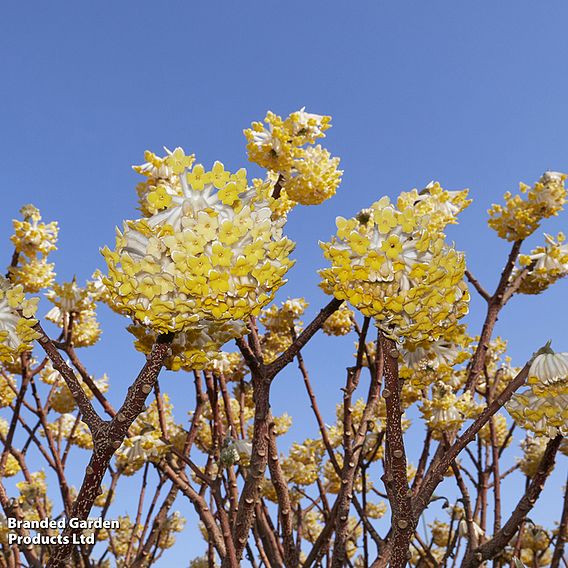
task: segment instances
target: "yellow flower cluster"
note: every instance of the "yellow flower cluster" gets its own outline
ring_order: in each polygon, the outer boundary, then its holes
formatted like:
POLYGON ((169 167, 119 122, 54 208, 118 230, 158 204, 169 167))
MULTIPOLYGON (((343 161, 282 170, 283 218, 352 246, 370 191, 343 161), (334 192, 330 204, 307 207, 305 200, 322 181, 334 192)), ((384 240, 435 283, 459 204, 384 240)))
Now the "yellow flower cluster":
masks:
MULTIPOLYGON (((508 432, 508 427, 506 417, 498 412, 491 419, 493 422, 496 441, 497 446, 501 447, 507 438, 508 432)), ((486 445, 490 445, 492 441, 491 438, 491 429, 488 422, 479 432, 478 436, 482 443, 486 445)), ((507 446, 511 443, 511 437, 507 441, 507 446)))
POLYGON ((117 560, 117 566, 123 566, 122 558, 125 557, 131 545, 130 544, 132 541, 135 551, 138 546, 140 541, 140 535, 143 529, 143 525, 134 523, 128 515, 120 516, 116 519, 119 523, 119 528, 111 530, 109 529, 100 529, 98 536, 98 540, 104 540, 111 539, 112 545, 110 549, 117 560))
MULTIPOLYGON (((301 533, 306 540, 311 543, 315 543, 320 534, 323 529, 323 515, 317 508, 313 508, 301 516, 301 533)), ((293 518, 296 522, 296 517, 293 518)))
MULTIPOLYGON (((199 416, 196 443, 197 447, 202 451, 209 454, 213 451, 213 435, 212 431, 213 411, 209 402, 204 405, 201 415, 199 416)), ((246 438, 248 432, 241 432, 239 418, 242 412, 243 420, 245 424, 251 420, 254 415, 254 406, 252 400, 245 396, 242 408, 238 398, 230 398, 231 414, 235 422, 235 426, 239 432, 232 432, 233 437, 246 438)), ((222 424, 224 432, 230 432, 230 427, 224 405, 220 405, 217 411, 219 422, 222 424)))
POLYGON ((229 353, 224 351, 220 351, 216 353, 215 357, 211 358, 205 369, 219 375, 223 375, 227 381, 239 381, 244 378, 248 371, 248 369, 244 364, 241 354, 237 352, 233 352, 229 353))
POLYGON ((533 187, 520 183, 520 194, 513 195, 509 192, 504 193, 505 205, 493 204, 488 211, 490 218, 488 222, 489 226, 495 230, 500 237, 509 241, 514 241, 526 238, 536 230, 543 219, 557 215, 564 205, 567 193, 564 184, 566 174, 551 171, 547 171, 533 187))
POLYGON ((20 257, 16 266, 10 268, 9 272, 11 281, 17 284, 22 284, 27 293, 35 293, 51 285, 55 277, 54 267, 54 263, 48 263, 45 258, 23 259, 20 257))
POLYGON ((319 475, 319 469, 324 451, 323 442, 320 440, 307 439, 301 444, 294 442, 291 447, 287 457, 282 460, 281 464, 283 472, 288 482, 303 486, 310 485, 315 482, 319 475))
MULTIPOLYGON (((71 443, 83 449, 93 449, 93 443, 92 437, 87 425, 83 422, 77 419, 77 417, 69 413, 63 413, 58 419, 53 422, 48 424, 48 430, 51 431, 55 438, 59 440, 67 440, 71 443)), ((41 430, 40 435, 45 436, 44 432, 41 430)))
POLYGON ((507 409, 517 424, 524 428, 533 432, 538 435, 549 437, 553 437, 560 433, 563 435, 568 435, 568 395, 549 396, 537 396, 530 388, 520 393, 516 394, 507 405, 507 409))
MULTIPOLYGON (((161 394, 162 402, 163 419, 165 423, 167 431, 167 437, 172 446, 179 451, 183 449, 187 433, 180 425, 175 422, 173 414, 173 407, 167 394, 161 394)), ((151 429, 161 433, 161 423, 156 399, 154 400, 143 413, 140 414, 131 427, 130 432, 134 435, 141 435, 145 432, 151 429)))
POLYGON ((553 353, 549 342, 534 359, 529 370, 528 384, 530 388, 514 396, 506 407, 516 423, 540 436, 553 437, 559 433, 563 435, 568 435, 568 353, 553 353))
POLYGON ((7 279, 0 275, 0 362, 14 363, 19 354, 32 348, 30 343, 40 335, 32 328, 37 322, 33 317, 37 309, 39 298, 25 299, 24 288, 21 284, 14 285, 7 279))
POLYGON ((47 319, 63 329, 68 328, 71 315, 73 319, 71 341, 75 347, 85 347, 94 345, 100 338, 102 332, 96 317, 96 301, 101 299, 97 282, 88 281, 85 288, 79 287, 74 278, 73 281, 61 284, 54 284, 51 290, 45 296, 55 305, 46 315, 47 319))
POLYGON ((158 548, 163 550, 172 547, 175 542, 175 533, 178 533, 182 531, 186 522, 179 511, 176 511, 169 515, 166 519, 162 526, 161 526, 157 543, 158 548))
POLYGON ((209 561, 207 554, 195 558, 190 561, 189 568, 217 568, 218 565, 215 561, 212 567, 209 561))
POLYGON ((116 452, 115 457, 117 469, 123 474, 128 476, 132 475, 142 467, 147 462, 157 463, 168 453, 168 445, 160 439, 161 433, 150 427, 142 433, 126 438, 123 444, 116 452))
POLYGON ((448 543, 449 530, 449 526, 446 522, 435 520, 428 525, 431 531, 433 541, 436 546, 445 547, 448 543))
POLYGON ((297 335, 302 330, 302 321, 298 319, 300 318, 309 304, 302 298, 295 298, 283 302, 280 307, 273 305, 261 312, 259 319, 265 328, 265 332, 261 338, 261 345, 265 362, 270 363, 275 359, 293 343, 293 330, 297 335))
POLYGON ((304 298, 295 298, 282 302, 281 308, 273 305, 261 312, 259 319, 266 329, 276 333, 290 333, 290 329, 296 329, 302 323, 296 321, 305 311, 308 305, 304 298))
POLYGON ((323 323, 322 330, 325 334, 332 336, 343 336, 348 334, 353 329, 354 321, 354 313, 348 306, 343 305, 338 309, 323 323))
POLYGON ((50 291, 46 293, 46 297, 58 308, 62 311, 68 313, 79 313, 88 310, 93 309, 93 302, 87 289, 79 287, 74 279, 72 282, 67 282, 60 284, 55 283, 50 291))
POLYGON ((379 519, 383 517, 387 511, 388 507, 385 501, 381 501, 380 503, 367 502, 366 507, 366 512, 368 517, 372 519, 379 519))
POLYGON ((436 382, 432 387, 432 392, 431 399, 427 399, 423 400, 420 410, 425 421, 432 430, 433 439, 441 439, 444 432, 450 432, 460 428, 466 419, 475 417, 480 411, 480 406, 471 398, 471 393, 467 392, 459 397, 454 393, 451 387, 441 382, 436 382))
POLYGON ((520 556, 521 560, 525 566, 529 566, 542 567, 549 566, 552 559, 552 554, 550 547, 552 541, 552 537, 542 526, 536 525, 526 525, 521 535, 520 548, 521 546, 520 556))
MULTIPOLYGON (((271 211, 264 197, 253 188, 247 188, 246 170, 242 169, 233 174, 225 170, 223 164, 216 161, 211 171, 207 171, 198 163, 190 172, 178 165, 182 195, 172 197, 169 206, 149 218, 125 222, 123 232, 117 230, 116 250, 102 249, 109 269, 109 276, 103 280, 110 290, 112 308, 161 333, 186 331, 205 319, 214 322, 242 319, 259 312, 262 307, 271 301, 275 293, 285 282, 283 276, 294 263, 288 258, 294 244, 281 234, 284 220, 271 221, 271 211)), ((189 163, 179 157, 177 164, 189 163)))
POLYGON ((17 390, 16 383, 12 377, 6 373, 2 372, 0 376, 0 408, 9 406, 14 399, 16 395, 17 390))
POLYGON ((30 474, 30 481, 23 481, 16 483, 19 493, 18 502, 26 520, 39 520, 39 515, 36 506, 36 501, 39 500, 43 501, 45 511, 50 515, 52 507, 51 502, 47 496, 47 492, 46 475, 44 471, 39 471, 30 474))
POLYGON ((331 263, 331 268, 319 270, 323 280, 321 286, 325 292, 348 302, 367 316, 375 318, 380 329, 389 336, 405 340, 411 344, 449 336, 456 331, 458 320, 468 312, 469 293, 463 279, 465 268, 464 256, 445 243, 443 233, 430 227, 430 216, 417 214, 415 208, 410 205, 402 209, 394 208, 388 197, 384 197, 353 219, 336 218, 337 234, 330 243, 320 243, 326 257, 331 263))
POLYGON ((258 164, 279 180, 280 188, 280 197, 286 204, 283 214, 297 203, 305 205, 313 205, 321 203, 334 195, 341 181, 342 171, 338 170, 340 158, 332 158, 329 152, 318 145, 312 146, 317 139, 325 136, 324 132, 330 127, 331 117, 307 113, 303 108, 284 119, 271 112, 267 113, 264 122, 252 122, 252 128, 244 130, 247 141, 249 160, 258 164))
POLYGON ((419 546, 412 546, 409 551, 410 555, 408 561, 410 566, 424 568, 436 568, 441 565, 445 555, 445 551, 446 547, 431 547, 430 552, 433 558, 433 561, 427 557, 425 558, 419 546))
MULTIPOLYGON (((104 507, 109 497, 109 490, 104 483, 101 488, 100 487, 101 491, 96 498, 93 505, 97 507, 104 507)), ((110 502, 112 503, 114 499, 114 492, 111 496, 110 502)))
POLYGON ((336 157, 332 158, 329 152, 319 145, 305 149, 302 156, 294 160, 293 169, 286 175, 283 186, 289 199, 304 205, 311 205, 320 204, 334 195, 341 181, 342 171, 338 170, 340 160, 336 157))
POLYGON ((16 458, 10 453, 7 458, 1 477, 7 478, 12 477, 21 471, 21 468, 16 458))
MULTIPOLYGON (((518 262, 524 267, 528 266, 531 267, 528 273, 523 279, 519 288, 519 293, 528 294, 539 294, 559 279, 568 276, 568 245, 564 244, 565 238, 564 233, 558 233, 556 240, 550 235, 544 234, 546 245, 537 247, 528 255, 521 255, 518 262)), ((513 279, 516 275, 517 271, 512 276, 513 279)))
POLYGON ((55 276, 54 269, 54 264, 47 262, 47 257, 50 252, 56 249, 58 230, 57 222, 45 223, 41 222, 41 215, 38 209, 31 205, 26 205, 20 211, 24 220, 13 220, 14 233, 11 239, 19 256, 17 264, 11 267, 9 272, 11 281, 16 284, 22 284, 27 292, 37 292, 41 289, 50 286, 55 276))
MULTIPOLYGON (((76 407, 76 403, 71 392, 66 383, 58 371, 53 368, 50 360, 41 371, 39 376, 43 382, 52 386, 48 399, 50 408, 61 414, 71 413, 76 407)), ((105 373, 101 378, 93 381, 101 393, 108 391, 108 378, 105 373)), ((95 396, 88 386, 83 382, 82 378, 75 376, 88 398, 92 399, 95 396)))
MULTIPOLYGON (((160 418, 156 400, 154 400, 145 411, 137 417, 130 430, 130 436, 125 439, 122 445, 115 454, 116 465, 123 475, 131 476, 148 462, 157 463, 169 452, 170 446, 161 439, 164 435, 161 429, 160 418)), ((183 449, 186 437, 186 433, 181 426, 175 423, 172 412, 173 408, 168 396, 164 393, 162 400, 163 419, 167 430, 167 438, 171 445, 179 451, 183 449)))
POLYGON ((533 477, 536 473, 541 460, 545 451, 548 440, 546 437, 535 436, 527 435, 525 439, 520 444, 524 456, 518 460, 520 470, 528 477, 533 477))

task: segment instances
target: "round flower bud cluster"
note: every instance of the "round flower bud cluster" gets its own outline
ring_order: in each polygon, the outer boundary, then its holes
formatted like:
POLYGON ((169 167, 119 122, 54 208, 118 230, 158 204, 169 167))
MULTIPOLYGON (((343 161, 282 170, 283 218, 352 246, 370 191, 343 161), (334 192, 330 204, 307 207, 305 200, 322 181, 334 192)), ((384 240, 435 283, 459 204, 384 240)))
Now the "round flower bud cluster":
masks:
POLYGON ((44 471, 31 473, 29 481, 21 481, 15 484, 20 493, 17 499, 24 519, 29 520, 39 520, 39 516, 37 510, 36 501, 41 500, 48 515, 51 514, 52 506, 51 502, 47 496, 47 492, 46 475, 44 471))
POLYGON ((332 336, 343 336, 348 334, 353 329, 354 321, 354 315, 353 311, 343 304, 339 309, 329 316, 322 326, 322 331, 326 334, 332 336))
MULTIPOLYGON (((520 266, 529 267, 529 272, 523 279, 519 288, 519 293, 528 294, 539 294, 559 279, 568 276, 568 245, 564 244, 565 238, 564 233, 559 233, 555 239, 550 235, 544 234, 546 245, 537 247, 528 255, 520 255, 519 260, 520 266)), ((518 269, 512 275, 513 280, 518 273, 518 269)))
POLYGON ((541 349, 531 364, 528 381, 530 388, 513 396, 506 408, 513 418, 520 426, 529 430, 540 436, 553 437, 559 433, 563 435, 568 435, 568 353, 554 353, 549 343, 541 349))
POLYGON ((9 268, 10 280, 17 284, 22 284, 27 292, 35 293, 41 289, 50 286, 55 276, 54 269, 54 264, 47 262, 47 257, 50 252, 56 249, 58 230, 57 222, 45 223, 41 222, 41 215, 38 209, 31 205, 26 205, 20 211, 24 220, 13 220, 14 233, 11 238, 17 253, 17 263, 9 268))
POLYGON ((225 170, 223 164, 216 162, 210 172, 198 164, 190 171, 182 170, 179 175, 183 195, 172 197, 169 206, 149 218, 125 222, 123 232, 117 230, 116 250, 102 249, 109 269, 109 276, 103 280, 110 291, 112 308, 161 333, 186 331, 202 320, 220 321, 239 320, 258 313, 263 306, 270 302, 276 292, 285 282, 283 276, 293 264, 288 257, 294 244, 281 234, 284 220, 271 221, 271 211, 263 197, 252 188, 247 188, 246 172, 242 169, 233 174, 225 170))
POLYGON ((290 333, 290 330, 302 324, 296 320, 302 316, 308 304, 304 298, 295 298, 282 302, 281 308, 273 305, 263 311, 260 315, 259 319, 268 330, 277 333, 290 333))
POLYGON ((122 515, 117 518, 120 527, 116 529, 101 529, 98 534, 98 540, 105 540, 109 539, 113 545, 109 547, 117 561, 116 566, 125 566, 124 560, 128 552, 132 546, 138 547, 143 529, 143 525, 134 523, 128 515, 122 515))
POLYGON ((449 534, 449 524, 439 520, 435 520, 428 525, 430 529, 433 541, 436 546, 447 546, 449 534))
POLYGON ((182 531, 186 522, 179 511, 176 511, 169 515, 166 519, 162 526, 161 526, 157 543, 158 548, 163 550, 172 547, 175 542, 175 534, 182 531))
POLYGON ((533 477, 537 471, 545 451, 548 440, 546 437, 535 436, 527 435, 525 439, 520 444, 524 456, 518 460, 520 470, 528 477, 533 477))
MULTIPOLYGON (((93 449, 93 443, 92 436, 86 424, 70 413, 63 413, 58 419, 53 422, 48 424, 48 429, 56 439, 63 440, 67 440, 71 443, 83 449, 93 449)), ((43 438, 45 435, 43 430, 39 433, 43 438)))
POLYGON ((312 146, 317 139, 325 136, 324 131, 330 127, 331 117, 308 113, 303 109, 291 114, 284 120, 270 111, 263 122, 252 122, 252 128, 243 131, 248 141, 247 148, 249 160, 269 170, 269 174, 276 174, 277 181, 274 188, 279 198, 287 202, 287 210, 297 203, 304 205, 319 204, 334 195, 341 181, 342 171, 338 170, 340 158, 332 158, 329 152, 318 145, 312 146))
POLYGON ((379 503, 367 502, 366 507, 366 513, 369 518, 374 519, 379 519, 383 517, 386 513, 388 508, 386 502, 382 501, 379 503))
POLYGON ((160 439, 161 433, 150 426, 140 434, 129 437, 125 439, 121 447, 116 451, 115 456, 117 469, 123 474, 128 476, 132 475, 142 467, 147 462, 157 463, 168 453, 168 445, 160 439))
POLYGON ((552 559, 552 553, 550 549, 550 545, 552 541, 552 537, 542 526, 536 525, 527 525, 522 532, 520 542, 520 556, 521 560, 525 566, 549 566, 552 559))
POLYGON ((422 403, 420 410, 425 421, 432 430, 433 439, 441 439, 444 432, 452 431, 460 428, 466 419, 475 417, 479 413, 480 409, 479 405, 472 399, 471 393, 466 392, 460 398, 453 392, 451 387, 441 382, 436 382, 432 387, 432 392, 431 399, 425 399, 422 403))
POLYGON ((85 347, 94 345, 99 339, 102 332, 96 317, 96 307, 95 300, 97 296, 92 283, 87 282, 87 288, 80 288, 75 280, 61 284, 55 284, 45 296, 55 305, 44 317, 62 329, 69 329, 70 319, 72 315, 72 332, 69 340, 76 347, 85 347))
POLYGON ((309 304, 302 298, 295 298, 283 302, 280 307, 273 305, 262 311, 259 317, 260 322, 265 326, 265 332, 261 338, 261 345, 264 359, 266 363, 271 363, 275 359, 292 344, 294 334, 299 334, 302 328, 302 323, 299 319, 303 314, 309 304))
POLYGON ((12 477, 21 471, 21 468, 17 459, 10 453, 7 458, 2 473, 1 477, 5 478, 12 477))
MULTIPOLYGON (((498 447, 502 447, 506 440, 507 440, 507 447, 510 443, 512 437, 507 438, 508 434, 508 427, 506 417, 500 413, 494 415, 491 419, 493 422, 493 427, 495 435, 495 442, 498 447)), ((478 435, 479 438, 484 445, 492 445, 491 428, 488 422, 480 431, 478 435)))
MULTIPOLYGON (((452 361, 451 354, 455 351, 448 342, 448 348, 436 349, 438 356, 428 348, 424 350, 425 357, 405 347, 402 351, 403 364, 399 367, 399 377, 404 380, 402 394, 404 404, 413 402, 422 398, 423 391, 431 386, 433 382, 440 381, 448 385, 456 392, 465 380, 464 371, 453 367, 462 361, 467 354, 463 351, 455 350, 456 357, 452 361), (409 366, 407 362, 412 362, 409 366)), ((446 340, 439 340, 434 344, 440 347, 446 340)))
POLYGON ((0 362, 13 363, 21 353, 32 348, 30 343, 40 335, 32 328, 37 322, 33 317, 36 312, 39 298, 25 299, 24 288, 21 284, 14 285, 7 279, 0 275, 0 362))
MULTIPOLYGON (((301 533, 306 540, 311 543, 315 543, 320 534, 323 529, 323 513, 317 508, 313 508, 301 516, 301 533)), ((296 521, 295 517, 294 521, 296 521)))
POLYGON ((9 375, 3 372, 0 376, 0 408, 9 406, 14 399, 16 395, 17 390, 16 383, 13 378, 9 375))
MULTIPOLYGON (((170 451, 170 446, 161 439, 163 435, 156 401, 155 399, 141 415, 135 420, 130 429, 131 436, 125 439, 122 445, 115 454, 116 464, 120 471, 126 475, 133 475, 147 462, 157 463, 170 451)), ((186 437, 186 433, 183 428, 174 422, 172 407, 168 396, 164 394, 162 398, 162 417, 167 429, 167 439, 176 450, 182 451, 186 437)))
POLYGON ((228 353, 224 351, 219 351, 210 360, 206 366, 205 369, 219 375, 223 375, 227 381, 239 381, 245 377, 249 369, 245 365, 241 354, 237 352, 228 353))
MULTIPOLYGON (((187 432, 178 424, 174 421, 173 412, 173 407, 167 394, 161 394, 162 408, 162 419, 165 424, 167 432, 167 437, 172 446, 178 451, 182 451, 186 440, 187 432)), ((153 400, 146 410, 140 414, 131 427, 129 432, 134 436, 142 436, 148 433, 153 432, 161 434, 162 428, 160 417, 156 400, 153 400)))
MULTIPOLYGON (((100 488, 100 492, 95 499, 93 505, 97 507, 104 507, 109 499, 109 490, 104 483, 100 488)), ((114 492, 110 496, 110 502, 112 503, 114 499, 114 492)))
MULTIPOLYGON (((76 402, 69 388, 63 378, 57 372, 57 377, 53 385, 54 385, 49 395, 49 406, 56 412, 63 414, 72 412, 76 407, 76 402)), ((105 393, 108 389, 108 378, 105 373, 100 379, 92 381, 100 392, 105 393)), ((85 384, 81 378, 76 377, 83 390, 89 399, 92 399, 94 395, 90 388, 85 384)))
POLYGON ((189 564, 189 568, 216 568, 219 566, 215 561, 212 566, 206 553, 203 555, 195 558, 191 560, 189 564))
POLYGON ((465 256, 445 243, 443 233, 430 227, 429 215, 417 215, 412 205, 400 210, 392 205, 388 197, 384 197, 353 219, 336 218, 337 234, 329 243, 320 243, 326 257, 331 263, 331 268, 320 270, 323 290, 341 300, 346 300, 365 315, 376 319, 377 325, 387 336, 413 343, 436 340, 442 336, 450 336, 457 328, 457 321, 468 312, 469 293, 463 279, 465 268, 465 256))
POLYGON ((93 309, 94 304, 86 288, 80 288, 74 278, 72 282, 66 282, 62 284, 54 284, 46 296, 54 305, 62 311, 68 313, 79 313, 86 310, 93 309))
MULTIPOLYGON (((213 418, 214 414, 209 401, 204 404, 204 406, 197 422, 197 429, 196 444, 199 449, 205 453, 211 454, 214 448, 214 441, 212 429, 213 418)), ((245 425, 251 420, 254 415, 254 403, 245 395, 242 406, 237 398, 230 397, 231 415, 234 417, 240 417, 242 412, 243 421, 245 425)), ((222 426, 224 432, 230 432, 231 428, 227 415, 224 404, 217 409, 217 419, 222 426)), ((231 432, 233 438, 248 439, 247 432, 241 432, 240 421, 235 424, 237 432, 231 432)), ((194 414, 191 410, 190 415, 194 414)))
POLYGON ((488 211, 490 218, 488 222, 489 226, 498 232, 498 236, 509 241, 514 241, 526 238, 536 230, 543 219, 557 215, 564 205, 567 193, 564 185, 566 174, 551 171, 547 171, 533 187, 520 183, 520 194, 513 195, 509 192, 504 193, 505 205, 493 204, 488 211))
POLYGON ((319 440, 306 439, 302 444, 294 442, 290 448, 288 455, 281 461, 282 470, 289 483, 305 486, 310 485, 316 481, 319 476, 319 470, 324 450, 323 443, 319 440))

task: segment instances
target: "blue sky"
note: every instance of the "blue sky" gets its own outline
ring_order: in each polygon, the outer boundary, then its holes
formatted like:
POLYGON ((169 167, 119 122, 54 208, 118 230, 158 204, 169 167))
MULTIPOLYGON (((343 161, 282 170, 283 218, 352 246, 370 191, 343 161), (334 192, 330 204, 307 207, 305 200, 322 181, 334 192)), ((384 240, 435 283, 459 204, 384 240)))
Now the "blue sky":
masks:
MULTIPOLYGON (((385 194, 391 196, 437 179, 448 189, 469 188, 475 201, 449 236, 467 255, 469 267, 491 289, 494 285, 508 249, 486 225, 486 209, 521 180, 532 183, 547 169, 568 170, 566 71, 568 6, 564 0, 481 2, 270 2, 155 2, 126 0, 119 2, 6 4, 0 24, 0 149, 1 181, 0 233, 6 265, 9 261, 11 220, 23 203, 34 203, 48 220, 60 221, 60 250, 52 255, 60 280, 88 278, 96 267, 104 267, 98 248, 114 242, 114 226, 136 215, 135 174, 129 165, 142 162, 144 149, 182 146, 207 165, 219 158, 230 170, 247 165, 242 130, 270 109, 284 115, 305 105, 309 111, 333 115, 333 125, 324 144, 342 159, 343 182, 336 196, 322 206, 296 209, 287 226, 287 234, 297 242, 297 264, 279 298, 303 296, 311 302, 310 316, 327 300, 318 289, 316 271, 324 262, 317 242, 333 234, 335 215, 350 216, 385 194)), ((509 339, 514 363, 519 364, 550 336, 559 350, 568 350, 565 330, 567 285, 564 281, 542 297, 516 298, 499 320, 498 331, 509 339)), ((85 352, 85 360, 95 374, 109 373, 113 400, 119 401, 141 361, 124 329, 126 321, 102 309, 104 337, 97 349, 85 352)), ((305 353, 327 417, 331 420, 346 366, 351 364, 351 340, 329 354, 334 343, 319 337, 305 353)), ((288 411, 296 417, 295 435, 300 438, 314 432, 302 391, 291 402, 290 389, 302 386, 291 370, 275 384, 274 411, 288 411)), ((184 395, 192 391, 186 377, 165 374, 162 382, 184 409, 184 395)), ((551 234, 566 227, 566 213, 542 227, 551 234)), ((479 323, 481 304, 474 300, 469 322, 479 323)), ((187 558, 187 549, 166 556, 172 562, 187 558)))

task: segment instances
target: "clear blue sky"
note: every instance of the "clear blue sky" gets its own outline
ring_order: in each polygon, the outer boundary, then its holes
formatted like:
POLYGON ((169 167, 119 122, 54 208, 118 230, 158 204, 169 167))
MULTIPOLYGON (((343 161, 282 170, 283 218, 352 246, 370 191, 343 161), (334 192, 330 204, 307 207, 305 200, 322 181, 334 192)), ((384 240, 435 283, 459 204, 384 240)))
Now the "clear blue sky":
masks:
MULTIPOLYGON (((450 236, 467 255, 471 269, 489 287, 493 287, 507 248, 486 225, 486 208, 522 180, 533 183, 545 169, 568 170, 567 109, 568 4, 564 0, 480 2, 431 1, 367 2, 156 2, 124 0, 120 2, 76 3, 55 1, 4 5, 0 27, 0 139, 1 191, 0 227, 5 263, 9 263, 11 220, 23 203, 35 203, 47 219, 60 221, 60 250, 53 255, 60 281, 76 275, 81 282, 103 264, 98 247, 114 243, 114 226, 136 215, 135 175, 129 165, 142 162, 143 150, 182 146, 207 165, 218 159, 231 169, 247 165, 242 130, 269 109, 284 115, 305 105, 309 111, 333 115, 333 125, 324 144, 342 159, 343 183, 336 197, 318 208, 297 208, 288 224, 287 234, 298 243, 295 255, 298 261, 280 298, 304 295, 312 304, 311 315, 327 300, 317 288, 316 269, 324 265, 318 243, 332 235, 336 214, 350 216, 381 196, 424 185, 434 178, 450 189, 469 187, 475 201, 450 236)), ((514 363, 519 364, 550 336, 559 350, 568 350, 565 328, 567 284, 561 283, 543 297, 517 298, 500 319, 498 331, 510 340, 514 363)), ((95 374, 107 371, 112 379, 111 398, 118 402, 141 361, 120 318, 103 309, 104 338, 96 349, 84 357, 95 374)), ((352 348, 346 341, 330 357, 331 341, 319 337, 305 354, 330 421, 352 348)), ((301 385, 295 373, 290 371, 275 384, 274 409, 295 414, 297 438, 314 432, 301 389, 295 397, 282 396, 301 385)), ((192 391, 186 377, 167 375, 161 380, 185 411, 184 394, 192 391)), ((189 548, 177 548, 164 565, 183 565, 189 548)), ((553 233, 566 226, 566 214, 542 228, 553 233)), ((470 322, 479 322, 479 303, 473 302, 470 322)), ((184 542, 195 542, 192 527, 187 527, 184 542)))

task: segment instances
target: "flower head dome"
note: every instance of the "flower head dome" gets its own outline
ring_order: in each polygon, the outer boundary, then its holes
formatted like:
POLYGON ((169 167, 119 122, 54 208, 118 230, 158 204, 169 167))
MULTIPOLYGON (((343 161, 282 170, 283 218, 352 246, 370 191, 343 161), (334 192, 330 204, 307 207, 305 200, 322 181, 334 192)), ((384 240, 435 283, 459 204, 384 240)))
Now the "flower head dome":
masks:
POLYGON ((254 122, 251 128, 243 131, 248 141, 247 148, 249 159, 274 174, 279 184, 278 192, 285 205, 283 213, 299 203, 303 205, 312 205, 319 204, 334 195, 341 180, 342 171, 338 169, 340 158, 330 156, 330 153, 319 145, 312 146, 316 140, 325 136, 324 132, 330 127, 331 117, 308 113, 303 108, 298 111, 290 114, 285 120, 271 112, 267 113, 264 123, 254 122))
POLYGON ((9 269, 9 278, 15 284, 22 284, 25 292, 35 293, 44 288, 50 286, 55 277, 54 264, 47 262, 47 257, 51 251, 56 250, 56 245, 58 233, 58 227, 57 222, 45 223, 41 221, 42 217, 38 209, 32 205, 26 205, 19 210, 24 220, 13 220, 14 232, 11 239, 15 247, 15 261, 9 269))
POLYGON ((33 328, 37 320, 31 319, 37 310, 38 298, 26 299, 22 285, 12 285, 8 279, 0 276, 0 361, 13 362, 20 353, 31 349, 30 342, 40 336, 33 328))
MULTIPOLYGON (((519 293, 528 294, 537 294, 542 292, 559 279, 568 276, 568 245, 564 244, 566 236, 562 233, 558 233, 556 239, 550 235, 545 233, 544 235, 546 243, 544 246, 538 246, 528 255, 520 255, 519 260, 521 266, 528 267, 528 273, 523 279, 519 288, 519 293)), ((515 278, 518 273, 517 268, 511 278, 515 278)))
POLYGON ((430 224, 430 216, 417 214, 413 206, 409 205, 401 209, 395 208, 385 196, 353 219, 336 218, 337 234, 329 243, 320 243, 326 257, 331 263, 331 267, 320 271, 324 291, 348 302, 367 316, 376 318, 377 324, 385 333, 408 342, 435 341, 455 328, 459 319, 467 313, 469 294, 463 278, 465 269, 464 255, 445 243, 443 234, 430 224))
POLYGON ((490 218, 488 223, 490 227, 497 231, 499 237, 511 241, 523 239, 532 234, 538 227, 542 219, 557 215, 559 211, 563 209, 567 194, 564 184, 567 175, 559 172, 547 171, 533 187, 520 183, 520 194, 512 195, 509 191, 504 194, 505 205, 493 204, 489 211, 490 218))
MULTIPOLYGON (((216 161, 211 171, 206 171, 199 163, 190 170, 183 169, 179 176, 182 194, 172 196, 167 207, 148 218, 125 222, 123 232, 117 229, 116 250, 102 249, 110 274, 103 280, 109 289, 113 308, 160 332, 174 332, 192 329, 199 320, 219 321, 240 320, 258 312, 272 299, 275 293, 285 282, 283 276, 294 263, 288 258, 294 244, 282 234, 284 219, 273 221, 265 195, 247 185, 246 171, 242 169, 235 173, 227 172, 222 163, 216 161)), ((182 155, 177 160, 183 164, 182 155)))
POLYGON ((529 370, 528 384, 530 388, 515 395, 507 405, 507 409, 515 421, 524 428, 530 430, 539 435, 552 437, 559 433, 568 435, 568 353, 555 353, 548 342, 534 359, 529 370))

